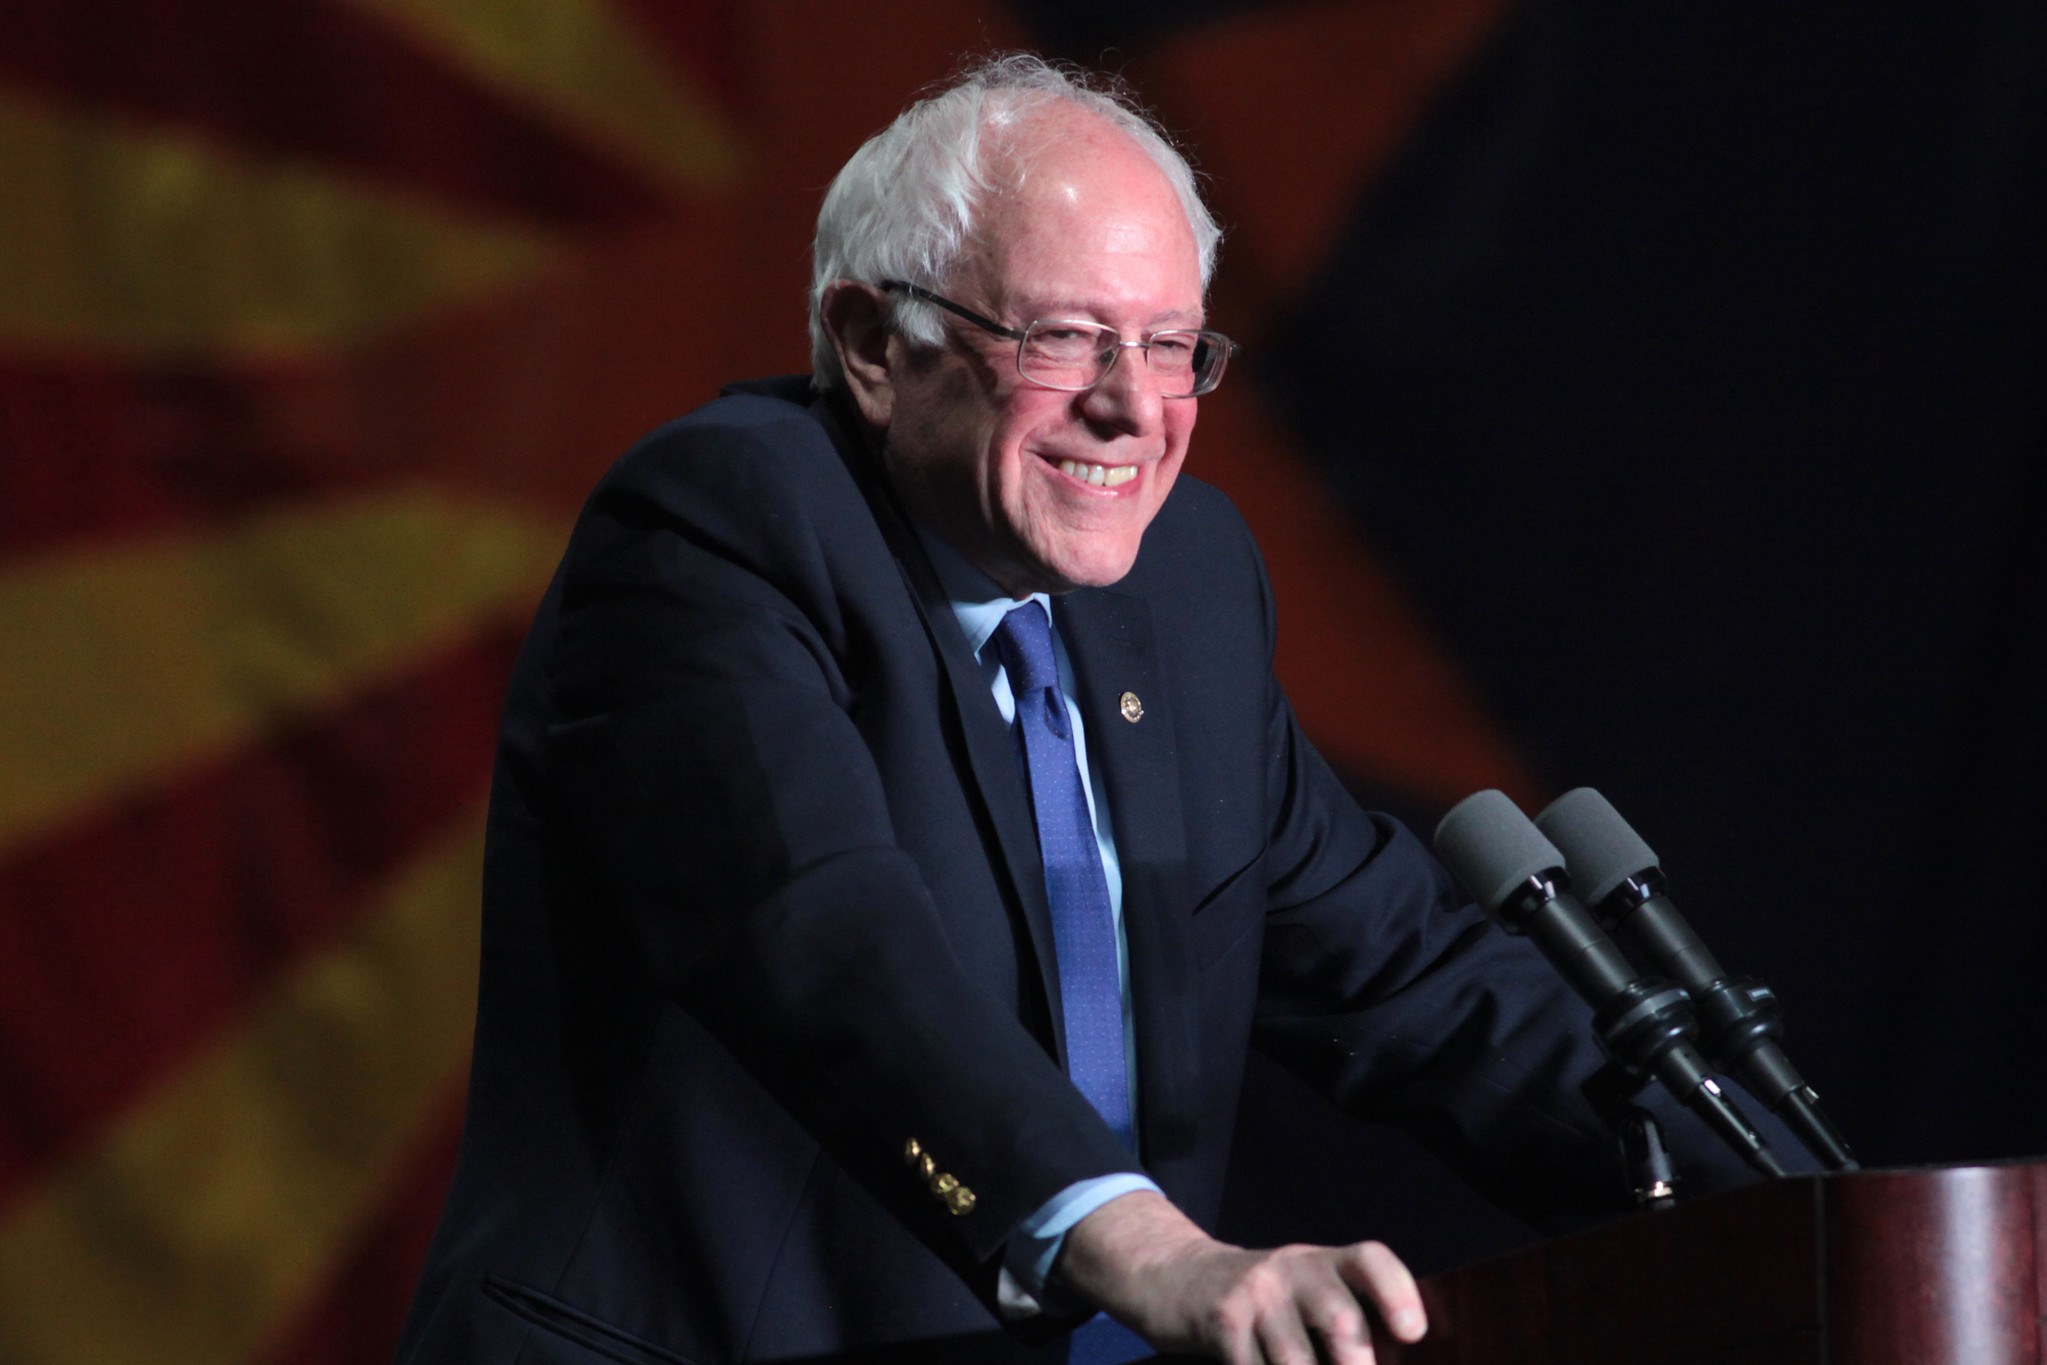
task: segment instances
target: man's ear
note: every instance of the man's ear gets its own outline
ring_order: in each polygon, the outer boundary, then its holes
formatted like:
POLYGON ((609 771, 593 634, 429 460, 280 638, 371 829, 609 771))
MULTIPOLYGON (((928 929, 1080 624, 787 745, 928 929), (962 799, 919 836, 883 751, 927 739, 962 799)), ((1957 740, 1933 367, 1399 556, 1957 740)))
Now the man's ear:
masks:
POLYGON ((838 356, 848 394, 869 424, 886 431, 892 418, 895 394, 890 355, 889 303, 883 291, 857 281, 839 280, 827 286, 820 301, 820 318, 838 356))

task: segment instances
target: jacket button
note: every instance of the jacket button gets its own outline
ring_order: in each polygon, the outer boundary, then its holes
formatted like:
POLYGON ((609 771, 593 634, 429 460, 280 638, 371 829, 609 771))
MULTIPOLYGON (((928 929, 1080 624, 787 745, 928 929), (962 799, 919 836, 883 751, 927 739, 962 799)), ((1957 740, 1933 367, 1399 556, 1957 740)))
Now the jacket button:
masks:
POLYGON ((928 1152, 922 1155, 917 1164, 922 1175, 928 1180, 936 1174, 936 1163, 928 1152))
POLYGON ((916 1166, 923 1153, 921 1146, 918 1140, 913 1137, 908 1139, 904 1147, 904 1160, 906 1165, 916 1166))
POLYGON ((1140 721, 1144 714, 1143 703, 1134 692, 1126 691, 1121 694, 1119 706, 1122 717, 1127 721, 1134 724, 1140 721))
POLYGON ((950 1195, 959 1188, 959 1183, 955 1177, 949 1173, 941 1173, 932 1179, 931 1186, 933 1192, 942 1198, 950 1195))
POLYGON ((955 1216, 963 1216, 971 1212, 976 1204, 976 1196, 968 1187, 960 1186, 946 1193, 943 1197, 946 1207, 955 1216))

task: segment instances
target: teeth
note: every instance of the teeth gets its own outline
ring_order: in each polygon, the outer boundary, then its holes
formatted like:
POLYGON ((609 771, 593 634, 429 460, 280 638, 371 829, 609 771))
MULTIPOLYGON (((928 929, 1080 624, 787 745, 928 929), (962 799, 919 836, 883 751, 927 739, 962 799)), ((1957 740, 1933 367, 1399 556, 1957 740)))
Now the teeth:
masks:
POLYGON ((1058 466, 1063 473, 1098 487, 1116 487, 1128 482, 1137 475, 1138 465, 1107 466, 1098 464, 1088 464, 1069 459, 1061 462, 1058 466))

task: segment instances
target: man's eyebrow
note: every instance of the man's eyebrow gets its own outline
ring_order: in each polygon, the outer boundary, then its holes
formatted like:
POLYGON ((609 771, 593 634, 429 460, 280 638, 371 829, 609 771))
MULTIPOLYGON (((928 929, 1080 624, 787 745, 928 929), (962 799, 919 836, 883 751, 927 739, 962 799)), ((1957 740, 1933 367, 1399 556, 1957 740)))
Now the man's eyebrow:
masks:
MULTIPOLYGON (((1073 299, 1048 301, 1013 301, 1010 306, 1013 312, 1025 322, 1045 320, 1101 320, 1100 315, 1092 305, 1073 299)), ((1162 329, 1172 325, 1196 329, 1205 326, 1205 308, 1190 310, 1168 309, 1153 315, 1141 324, 1148 329, 1162 329)))

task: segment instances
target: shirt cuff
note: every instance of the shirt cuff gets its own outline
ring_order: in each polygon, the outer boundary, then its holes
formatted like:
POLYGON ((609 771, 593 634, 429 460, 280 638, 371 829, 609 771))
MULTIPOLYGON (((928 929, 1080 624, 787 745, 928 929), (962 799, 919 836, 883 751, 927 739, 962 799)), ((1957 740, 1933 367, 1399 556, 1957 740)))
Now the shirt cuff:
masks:
POLYGON ((1019 1226, 1008 1242, 998 1280, 998 1304, 1010 1318, 1032 1317, 1047 1310, 1048 1280, 1067 1233, 1083 1218, 1117 1197, 1140 1190, 1163 1194, 1157 1184, 1141 1174, 1125 1172, 1078 1181, 1057 1193, 1019 1226))

